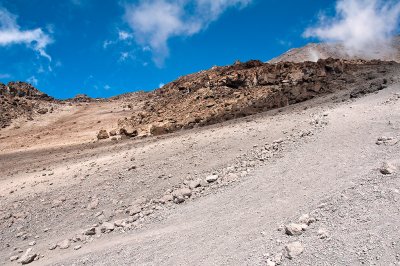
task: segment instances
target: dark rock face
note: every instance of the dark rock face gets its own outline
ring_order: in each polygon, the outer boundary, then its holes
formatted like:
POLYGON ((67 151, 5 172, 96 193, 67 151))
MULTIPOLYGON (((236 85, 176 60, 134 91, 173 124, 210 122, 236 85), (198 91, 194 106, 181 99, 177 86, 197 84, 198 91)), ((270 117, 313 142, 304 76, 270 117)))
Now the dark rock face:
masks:
MULTIPOLYGON (((350 86, 356 87, 359 83, 369 87, 365 93, 381 88, 382 78, 374 78, 373 74, 377 72, 379 77, 397 63, 391 62, 354 60, 350 61, 338 59, 328 59, 315 62, 309 62, 297 63, 285 62, 274 64, 263 63, 259 61, 251 61, 244 63, 236 63, 232 66, 222 67, 214 67, 209 70, 185 76, 178 79, 149 94, 143 111, 134 113, 128 120, 123 121, 125 125, 129 122, 130 127, 138 130, 140 135, 158 135, 172 132, 184 128, 191 128, 220 122, 298 103, 323 95, 346 89, 350 86)), ((353 94, 360 94, 366 90, 360 88, 361 92, 356 92, 353 94)))

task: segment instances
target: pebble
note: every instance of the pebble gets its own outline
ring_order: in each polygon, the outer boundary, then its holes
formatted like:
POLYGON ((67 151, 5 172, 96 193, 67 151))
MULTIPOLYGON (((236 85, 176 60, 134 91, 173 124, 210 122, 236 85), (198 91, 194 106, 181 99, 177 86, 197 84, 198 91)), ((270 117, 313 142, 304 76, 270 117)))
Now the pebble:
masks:
POLYGON ((387 175, 392 174, 396 172, 396 167, 393 165, 387 162, 384 162, 381 167, 380 170, 380 171, 382 174, 387 175))
POLYGON ((85 235, 94 235, 96 234, 96 230, 95 227, 91 227, 91 228, 87 229, 82 233, 85 235))
POLYGON ((206 177, 206 181, 209 183, 211 183, 217 181, 219 177, 218 175, 210 175, 206 177))
POLYGON ((287 225, 285 225, 285 233, 288 235, 293 236, 297 236, 302 234, 303 232, 307 227, 307 225, 305 224, 299 224, 291 223, 287 225))
POLYGON ((317 233, 317 236, 321 239, 325 239, 329 237, 329 235, 326 229, 320 228, 317 233))
POLYGON ((70 245, 70 241, 67 239, 66 239, 61 242, 56 245, 61 249, 68 249, 70 245))
POLYGON ((304 248, 300 241, 295 241, 297 242, 292 242, 285 245, 285 252, 286 252, 285 256, 290 259, 292 259, 297 256, 304 252, 304 248))
POLYGON ((10 259, 10 261, 15 261, 19 259, 19 256, 15 255, 16 256, 11 256, 10 259))
POLYGON ((107 233, 113 231, 115 227, 113 223, 105 222, 104 222, 101 227, 101 232, 103 233, 107 233))
POLYGON ((299 222, 303 224, 310 225, 310 224, 315 222, 316 220, 316 219, 312 217, 311 218, 309 214, 304 214, 299 218, 299 222))
POLYGON ((32 253, 33 249, 31 248, 27 249, 27 250, 24 255, 23 254, 19 260, 20 263, 24 265, 24 264, 28 264, 35 260, 35 259, 37 256, 37 254, 33 252, 32 253))
POLYGON ((198 179, 191 181, 189 184, 189 188, 192 189, 196 188, 201 186, 201 180, 199 179, 198 179))

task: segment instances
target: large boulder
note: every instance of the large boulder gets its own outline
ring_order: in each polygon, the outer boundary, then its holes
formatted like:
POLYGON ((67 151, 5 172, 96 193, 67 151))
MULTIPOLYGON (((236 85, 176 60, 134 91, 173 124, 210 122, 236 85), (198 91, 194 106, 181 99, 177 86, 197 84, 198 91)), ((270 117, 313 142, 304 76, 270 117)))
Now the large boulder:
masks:
POLYGON ((98 132, 97 137, 98 138, 96 139, 101 140, 109 138, 109 135, 106 130, 102 129, 98 132))
POLYGON ((137 129, 133 126, 132 122, 126 118, 124 119, 120 119, 118 122, 119 132, 122 136, 123 135, 130 137, 135 137, 139 134, 138 133, 137 129))

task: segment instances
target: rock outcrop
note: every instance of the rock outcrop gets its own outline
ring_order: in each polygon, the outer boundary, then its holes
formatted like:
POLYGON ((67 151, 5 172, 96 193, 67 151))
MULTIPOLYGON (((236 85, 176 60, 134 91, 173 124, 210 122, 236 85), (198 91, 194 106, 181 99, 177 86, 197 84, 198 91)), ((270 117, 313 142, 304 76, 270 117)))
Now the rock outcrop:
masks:
POLYGON ((53 98, 42 92, 38 90, 30 84, 23 82, 9 82, 7 85, 0 83, 0 128, 6 127, 10 125, 13 119, 20 117, 26 117, 29 121, 35 113, 44 114, 48 112, 47 106, 51 103, 57 102, 53 98))
POLYGON ((384 69, 395 62, 369 61, 349 61, 337 59, 327 59, 316 62, 293 63, 285 62, 274 64, 263 63, 255 60, 244 63, 236 63, 232 66, 220 67, 214 67, 210 70, 182 77, 150 93, 144 103, 143 111, 133 113, 132 117, 118 121, 121 129, 128 128, 132 131, 137 130, 139 135, 161 135, 179 130, 212 124, 261 112, 305 101, 315 97, 339 91, 349 87, 348 84, 361 85, 371 87, 370 83, 375 82, 372 87, 380 89, 386 86, 387 80, 373 78, 375 72, 386 73, 384 69))

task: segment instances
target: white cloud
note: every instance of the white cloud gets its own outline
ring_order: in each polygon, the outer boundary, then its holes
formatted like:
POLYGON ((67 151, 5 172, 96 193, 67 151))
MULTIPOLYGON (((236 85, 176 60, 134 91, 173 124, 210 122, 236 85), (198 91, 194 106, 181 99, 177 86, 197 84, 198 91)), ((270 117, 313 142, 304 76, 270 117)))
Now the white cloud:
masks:
POLYGON ((29 83, 33 85, 33 86, 37 86, 38 84, 38 79, 34 76, 32 76, 28 78, 27 81, 29 83))
POLYGON ((11 75, 7 73, 0 73, 0 79, 6 79, 11 78, 11 75))
POLYGON ((129 56, 129 52, 121 52, 120 59, 120 61, 125 61, 129 56))
POLYGON ((16 44, 24 44, 35 51, 40 55, 46 58, 51 61, 51 57, 46 53, 46 47, 53 42, 52 38, 47 34, 40 28, 29 30, 21 30, 20 26, 17 23, 16 16, 12 14, 7 10, 3 8, 0 8, 0 46, 6 46, 16 44))
POLYGON ((251 0, 152 0, 148 1, 142 0, 137 4, 125 5, 125 19, 131 28, 135 39, 141 46, 151 48, 154 62, 160 67, 169 54, 168 41, 171 37, 186 36, 190 36, 195 34, 208 27, 210 23, 218 19, 223 12, 232 7, 243 8, 253 1, 251 0))
POLYGON ((109 40, 105 40, 103 43, 103 48, 106 49, 111 45, 114 44, 114 41, 109 40))
POLYGON ((396 32, 398 25, 400 14, 400 5, 399 1, 369 0, 338 0, 336 4, 336 15, 332 18, 321 16, 318 25, 307 29, 304 34, 305 37, 315 37, 323 41, 330 42, 338 42, 343 43, 349 54, 354 55, 369 55, 378 47, 382 49, 382 47, 390 51, 389 43, 391 38, 396 32))
POLYGON ((123 40, 121 41, 127 40, 133 38, 132 34, 122 30, 121 29, 118 33, 119 40, 123 40))

